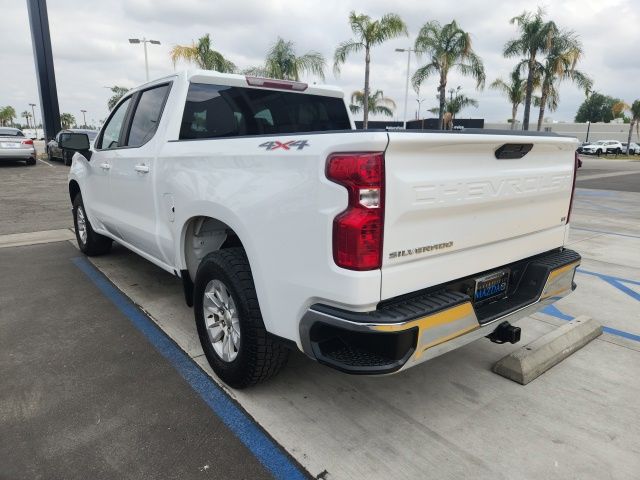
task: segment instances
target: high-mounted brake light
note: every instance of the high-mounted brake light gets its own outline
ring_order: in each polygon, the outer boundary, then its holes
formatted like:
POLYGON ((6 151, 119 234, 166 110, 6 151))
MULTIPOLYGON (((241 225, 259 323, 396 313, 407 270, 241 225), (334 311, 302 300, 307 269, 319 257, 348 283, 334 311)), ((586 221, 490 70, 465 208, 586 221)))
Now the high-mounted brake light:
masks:
POLYGON ((21 143, 23 145, 33 145, 34 143, 32 139, 24 139, 26 140, 22 140, 21 143))
POLYGON ((384 155, 381 151, 374 153, 336 153, 328 157, 326 167, 326 176, 330 180, 344 186, 348 192, 348 207, 333 220, 333 254, 335 263, 342 268, 361 271, 381 268, 384 218, 384 155))
POLYGON ((248 85, 253 86, 268 88, 288 90, 299 91, 304 91, 308 88, 308 84, 301 82, 292 81, 286 80, 279 80, 259 77, 247 76, 245 78, 248 85))
POLYGON ((566 224, 569 223, 572 210, 575 193, 576 185, 577 171, 582 165, 582 161, 579 159, 577 151, 575 154, 574 161, 573 179, 572 190, 570 200, 569 208, 566 219, 566 224))

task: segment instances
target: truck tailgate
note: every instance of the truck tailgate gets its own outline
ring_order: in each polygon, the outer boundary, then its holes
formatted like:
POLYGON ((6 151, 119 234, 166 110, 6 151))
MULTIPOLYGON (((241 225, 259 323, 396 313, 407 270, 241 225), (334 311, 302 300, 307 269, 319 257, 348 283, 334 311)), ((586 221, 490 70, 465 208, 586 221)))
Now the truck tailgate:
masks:
POLYGON ((390 132, 388 146, 385 153, 386 195, 381 297, 385 299, 495 268, 563 245, 567 228, 567 217, 573 185, 575 140, 567 137, 460 133, 390 132), (506 144, 534 144, 523 158, 496 159, 496 150, 506 144))

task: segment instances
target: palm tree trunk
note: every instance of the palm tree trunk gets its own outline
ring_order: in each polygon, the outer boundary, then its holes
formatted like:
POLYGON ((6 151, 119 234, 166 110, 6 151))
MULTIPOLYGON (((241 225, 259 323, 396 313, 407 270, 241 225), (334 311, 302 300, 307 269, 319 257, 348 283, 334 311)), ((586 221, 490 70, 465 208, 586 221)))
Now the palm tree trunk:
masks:
POLYGON ((535 53, 530 55, 528 66, 528 73, 527 77, 526 90, 523 120, 523 130, 529 130, 529 123, 530 111, 532 96, 534 76, 533 68, 535 64, 535 53))
POLYGON ((363 129, 367 130, 368 126, 368 119, 369 107, 368 103, 369 95, 369 79, 370 57, 370 50, 368 46, 366 47, 365 62, 365 83, 364 87, 363 110, 363 129))
POLYGON ((515 128, 515 123, 517 114, 517 110, 518 106, 519 105, 516 104, 512 105, 512 109, 511 126, 511 130, 514 130, 515 128))
POLYGON ((633 118, 630 122, 629 132, 628 137, 626 151, 626 155, 629 155, 630 150, 630 146, 632 135, 632 134, 634 123, 633 118))
POLYGON ((537 125, 537 131, 541 130, 542 123, 543 121, 547 98, 547 94, 544 90, 541 95, 539 113, 537 125))
POLYGON ((446 78, 441 78, 439 89, 440 90, 439 109, 439 129, 442 130, 444 129, 444 113, 446 101, 446 78))

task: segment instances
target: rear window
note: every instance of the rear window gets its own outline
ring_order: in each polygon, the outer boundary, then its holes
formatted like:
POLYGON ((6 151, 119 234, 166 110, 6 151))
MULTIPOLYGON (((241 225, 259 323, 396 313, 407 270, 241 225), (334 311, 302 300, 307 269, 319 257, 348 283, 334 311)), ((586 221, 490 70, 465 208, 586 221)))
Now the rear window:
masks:
POLYGON ((343 99, 338 98, 287 92, 192 83, 189 88, 180 131, 180 139, 214 138, 253 135, 352 129, 343 99))
POLYGON ((0 136, 16 136, 23 137, 24 135, 21 131, 16 129, 10 128, 0 128, 0 136))

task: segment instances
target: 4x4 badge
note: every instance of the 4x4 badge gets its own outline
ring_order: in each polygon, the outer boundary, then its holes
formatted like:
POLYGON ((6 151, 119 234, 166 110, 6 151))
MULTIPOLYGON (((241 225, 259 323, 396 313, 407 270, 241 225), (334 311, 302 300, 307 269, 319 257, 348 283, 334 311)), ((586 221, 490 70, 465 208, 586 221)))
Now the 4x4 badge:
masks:
POLYGON ((287 142, 273 141, 265 142, 259 145, 259 148, 264 148, 268 151, 279 149, 288 150, 295 148, 298 150, 301 150, 306 147, 309 146, 309 142, 306 140, 292 140, 287 142))

